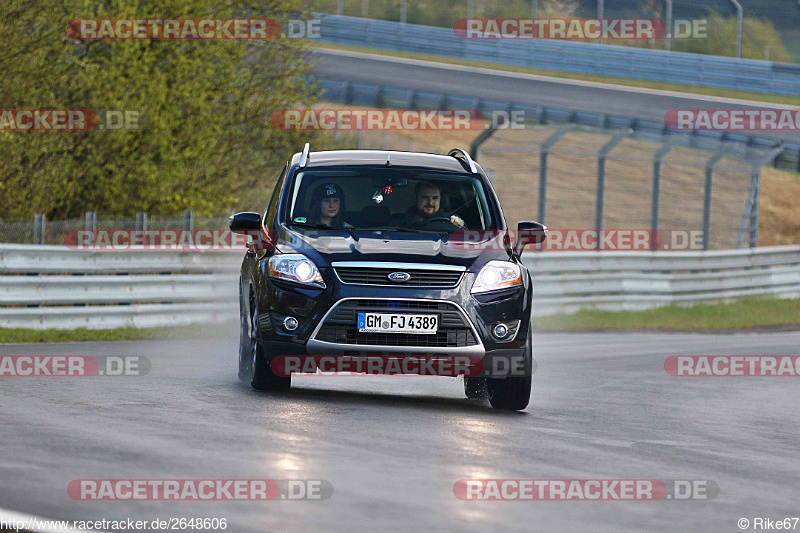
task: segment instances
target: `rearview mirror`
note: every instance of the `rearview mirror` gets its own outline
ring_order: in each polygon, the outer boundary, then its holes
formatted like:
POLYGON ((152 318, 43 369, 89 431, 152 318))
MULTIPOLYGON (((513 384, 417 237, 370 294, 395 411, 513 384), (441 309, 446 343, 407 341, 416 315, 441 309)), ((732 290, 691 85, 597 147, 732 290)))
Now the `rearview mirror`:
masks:
POLYGON ((229 227, 232 232, 245 235, 252 235, 254 231, 259 231, 261 228, 261 216, 259 213, 249 212, 240 212, 229 217, 229 227))
POLYGON ((531 221, 520 221, 518 225, 515 249, 516 254, 519 256, 528 244, 539 244, 545 241, 547 233, 547 227, 539 222, 531 221))

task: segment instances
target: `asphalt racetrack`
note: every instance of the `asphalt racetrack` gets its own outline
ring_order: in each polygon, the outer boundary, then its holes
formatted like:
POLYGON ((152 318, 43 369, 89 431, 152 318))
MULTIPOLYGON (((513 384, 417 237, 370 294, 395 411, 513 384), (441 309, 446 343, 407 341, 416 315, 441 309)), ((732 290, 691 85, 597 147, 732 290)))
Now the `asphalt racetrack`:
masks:
POLYGON ((289 393, 265 394, 240 385, 236 377, 237 339, 218 339, 22 345, 1 345, 0 355, 40 355, 145 356, 152 366, 145 376, 43 377, 0 377, 0 480, 0 508, 55 519, 146 519, 178 517, 226 518, 232 532, 389 530, 472 531, 736 531, 739 518, 781 519, 800 515, 799 377, 672 377, 663 369, 669 355, 800 355, 800 332, 717 334, 539 334, 535 336, 536 371, 531 405, 522 413, 493 411, 486 401, 465 399, 460 378, 420 377, 301 377, 289 393), (326 479, 334 488, 329 499, 296 501, 84 501, 71 499, 66 490, 70 481, 83 479, 326 479), (716 499, 683 501, 461 501, 452 490, 458 480, 471 478, 708 480, 720 486, 716 499))
MULTIPOLYGON (((309 55, 316 64, 313 73, 317 78, 366 83, 391 87, 521 104, 542 106, 652 120, 662 122, 667 111, 675 109, 728 109, 795 108, 790 106, 664 91, 530 75, 497 70, 481 69, 459 65, 336 50, 316 49, 309 55)), ((800 141, 800 130, 788 131, 762 131, 749 133, 796 143, 800 141)))

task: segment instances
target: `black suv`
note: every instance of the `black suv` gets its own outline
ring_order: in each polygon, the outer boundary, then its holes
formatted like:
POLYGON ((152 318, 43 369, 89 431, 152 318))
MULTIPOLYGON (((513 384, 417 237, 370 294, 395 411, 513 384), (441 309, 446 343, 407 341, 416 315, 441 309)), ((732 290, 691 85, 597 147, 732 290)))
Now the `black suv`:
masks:
POLYGON ((467 356, 482 363, 481 374, 465 374, 465 392, 469 398, 486 394, 494 408, 520 410, 528 406, 533 372, 531 318, 533 288, 529 273, 519 259, 525 245, 544 241, 546 228, 537 222, 520 222, 514 239, 506 224, 498 200, 482 168, 464 151, 456 148, 447 155, 371 150, 309 152, 309 144, 284 167, 263 218, 259 213, 239 213, 229 218, 231 231, 253 236, 241 267, 240 290, 241 329, 238 377, 260 390, 285 390, 291 385, 291 375, 274 371, 275 357, 329 355, 338 358, 423 356, 428 357, 467 356))

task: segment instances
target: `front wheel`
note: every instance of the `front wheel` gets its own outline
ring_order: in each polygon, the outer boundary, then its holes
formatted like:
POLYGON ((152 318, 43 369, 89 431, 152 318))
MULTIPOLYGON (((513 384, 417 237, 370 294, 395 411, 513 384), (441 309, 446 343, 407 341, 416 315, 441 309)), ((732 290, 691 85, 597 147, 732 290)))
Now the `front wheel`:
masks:
POLYGON ((258 332, 258 311, 257 300, 251 288, 250 297, 250 306, 248 334, 248 340, 247 345, 249 349, 248 360, 249 358, 249 372, 250 382, 253 389, 264 391, 279 391, 288 390, 291 385, 291 376, 277 376, 272 371, 264 350, 263 343, 258 332))
POLYGON ((532 357, 532 334, 529 330, 524 353, 524 374, 520 376, 509 376, 503 379, 487 378, 487 391, 492 408, 508 410, 524 410, 528 405, 531 393, 533 368, 532 357))

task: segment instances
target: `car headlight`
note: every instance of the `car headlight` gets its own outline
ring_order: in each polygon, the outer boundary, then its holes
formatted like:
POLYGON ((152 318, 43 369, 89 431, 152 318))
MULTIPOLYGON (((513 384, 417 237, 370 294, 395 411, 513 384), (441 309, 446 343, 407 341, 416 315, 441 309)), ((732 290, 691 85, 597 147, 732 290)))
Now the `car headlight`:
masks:
POLYGON ((316 265, 307 257, 301 254, 280 254, 272 256, 269 260, 269 275, 272 277, 321 288, 325 288, 326 286, 316 265))
POLYGON ((471 290, 472 293, 481 293, 521 285, 522 281, 520 268, 517 264, 509 262, 493 260, 488 262, 479 272, 471 290))

